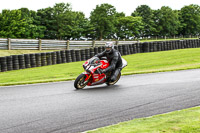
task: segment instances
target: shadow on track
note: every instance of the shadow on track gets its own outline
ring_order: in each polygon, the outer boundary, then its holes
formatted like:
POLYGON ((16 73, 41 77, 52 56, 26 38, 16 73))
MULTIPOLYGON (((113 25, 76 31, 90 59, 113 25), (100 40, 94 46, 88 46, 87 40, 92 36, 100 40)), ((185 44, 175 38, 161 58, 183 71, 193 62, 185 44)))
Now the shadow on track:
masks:
POLYGON ((88 87, 87 85, 87 87, 83 89, 75 90, 76 91, 99 91, 112 90, 120 89, 120 85, 113 85, 109 86, 105 85, 100 85, 102 86, 92 86, 88 87))

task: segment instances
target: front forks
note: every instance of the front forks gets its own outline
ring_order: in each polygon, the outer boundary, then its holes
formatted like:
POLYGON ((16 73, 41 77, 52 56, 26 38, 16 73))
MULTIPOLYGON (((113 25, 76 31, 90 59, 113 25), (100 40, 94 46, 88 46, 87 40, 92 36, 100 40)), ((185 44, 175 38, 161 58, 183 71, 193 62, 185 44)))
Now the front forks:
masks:
POLYGON ((84 84, 88 84, 89 81, 91 76, 93 75, 87 72, 83 72, 84 75, 85 73, 86 77, 84 83, 84 84))

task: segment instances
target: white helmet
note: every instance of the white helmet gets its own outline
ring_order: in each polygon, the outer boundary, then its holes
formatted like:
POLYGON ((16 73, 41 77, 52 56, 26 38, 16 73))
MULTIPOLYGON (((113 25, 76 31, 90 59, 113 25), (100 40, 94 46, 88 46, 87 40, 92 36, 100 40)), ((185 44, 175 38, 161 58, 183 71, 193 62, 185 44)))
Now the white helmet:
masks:
POLYGON ((114 46, 113 42, 106 42, 105 47, 106 48, 112 48, 110 50, 106 50, 106 53, 111 53, 114 48, 114 46))

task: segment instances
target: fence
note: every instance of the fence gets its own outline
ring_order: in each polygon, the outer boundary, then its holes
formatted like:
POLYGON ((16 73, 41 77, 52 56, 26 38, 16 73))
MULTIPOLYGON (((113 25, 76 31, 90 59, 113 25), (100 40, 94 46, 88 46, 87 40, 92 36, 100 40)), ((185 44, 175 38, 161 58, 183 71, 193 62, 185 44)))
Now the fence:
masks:
MULTIPOLYGON (((92 57, 96 54, 101 52, 105 50, 105 48, 101 46, 99 47, 95 47, 84 49, 80 49, 74 50, 76 49, 68 50, 63 50, 54 52, 40 53, 33 54, 15 55, 3 57, 0 57, 0 72, 2 72, 21 69, 51 65, 70 62, 83 61, 88 59, 92 57)), ((115 45, 115 49, 117 49, 121 54, 122 55, 126 55, 140 53, 151 52, 162 51, 179 49, 190 48, 196 48, 200 47, 200 40, 196 39, 197 40, 182 40, 174 41, 154 42, 150 42, 136 43, 120 45, 115 45)))
MULTIPOLYGON (((9 50, 55 50, 78 49, 82 49, 91 47, 100 46, 104 45, 106 41, 72 41, 48 40, 44 40, 38 39, 40 40, 32 39, 13 39, 7 38, 9 39, 0 39, 0 49, 9 50)), ((113 41, 114 43, 118 45, 125 44, 130 44, 138 42, 136 41, 113 41)))

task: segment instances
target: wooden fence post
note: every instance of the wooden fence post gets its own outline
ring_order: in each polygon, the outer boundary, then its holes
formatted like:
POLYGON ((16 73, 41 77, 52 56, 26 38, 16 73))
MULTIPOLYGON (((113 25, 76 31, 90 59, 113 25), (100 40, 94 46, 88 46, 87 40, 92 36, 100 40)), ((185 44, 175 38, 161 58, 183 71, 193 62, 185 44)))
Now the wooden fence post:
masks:
POLYGON ((69 40, 67 40, 67 50, 69 50, 69 40))
POLYGON ((11 39, 9 37, 7 41, 8 43, 8 50, 11 50, 11 39))
POLYGON ((42 48, 42 43, 40 38, 39 40, 39 44, 38 42, 39 46, 39 49, 41 52, 42 48))
POLYGON ((93 49, 95 46, 95 41, 93 39, 92 44, 93 49))

